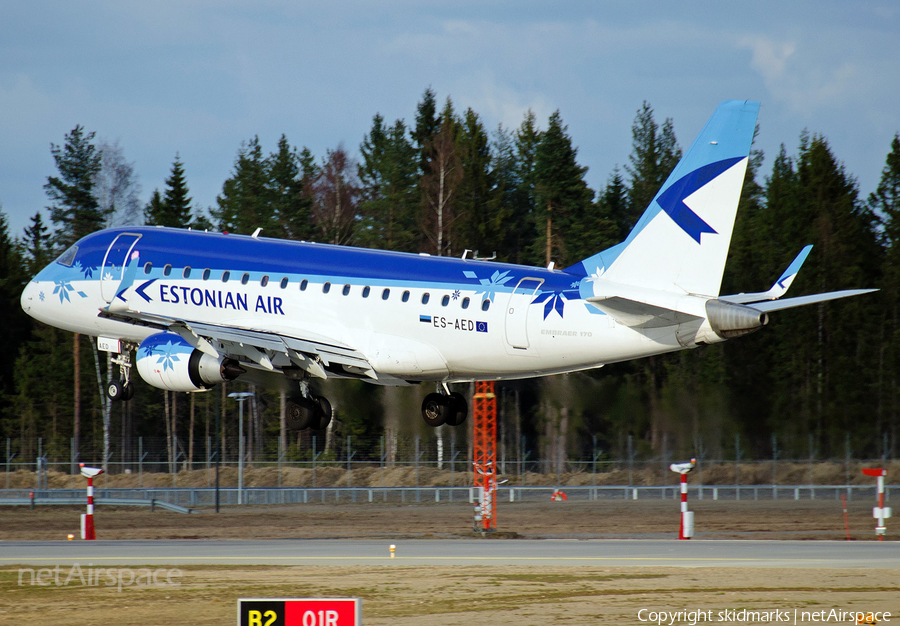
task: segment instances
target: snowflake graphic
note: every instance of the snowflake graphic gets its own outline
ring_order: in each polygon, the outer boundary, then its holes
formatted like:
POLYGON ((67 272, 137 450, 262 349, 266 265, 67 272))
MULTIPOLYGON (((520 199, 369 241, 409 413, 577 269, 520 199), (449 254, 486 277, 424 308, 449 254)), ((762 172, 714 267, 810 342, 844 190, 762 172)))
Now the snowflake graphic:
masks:
POLYGON ((39 292, 39 298, 42 303, 45 299, 45 295, 43 291, 39 292))
POLYGON ((536 304, 545 303, 543 319, 546 320, 550 313, 555 309, 562 319, 564 315, 564 307, 567 300, 562 292, 546 291, 548 292, 542 292, 533 300, 531 304, 536 304))
POLYGON ((573 283, 573 289, 559 290, 538 291, 535 298, 530 304, 544 304, 544 311, 543 318, 545 321, 554 310, 559 314, 560 318, 564 318, 564 312, 565 304, 571 300, 575 299, 579 299, 578 290, 574 289, 579 283, 573 283))
POLYGON ((513 279, 513 276, 509 275, 509 271, 502 272, 495 271, 490 279, 479 279, 474 271, 463 271, 464 275, 468 278, 474 279, 478 279, 481 284, 487 288, 483 290, 476 292, 476 295, 482 295, 482 301, 489 300, 494 301, 497 287, 505 286, 507 282, 513 279))
POLYGON ((60 303, 62 303, 65 301, 70 301, 69 292, 75 289, 70 285, 68 280, 58 280, 54 282, 56 285, 53 291, 53 295, 59 295, 60 303))
POLYGON ((570 287, 574 289, 578 288, 580 284, 580 281, 575 281, 570 284, 570 287))
POLYGON ((455 290, 452 295, 452 298, 454 301, 459 299, 460 295, 461 295, 460 290, 455 290))
POLYGON ((179 356, 177 354, 173 354, 173 347, 180 347, 170 341, 164 346, 156 346, 151 350, 151 354, 158 354, 160 355, 156 363, 163 365, 163 371, 170 369, 174 370, 175 368, 174 363, 180 362, 179 356))
POLYGON ((81 272, 85 278, 93 278, 93 272, 94 268, 90 266, 83 266, 81 262, 79 261, 74 264, 75 269, 81 272))

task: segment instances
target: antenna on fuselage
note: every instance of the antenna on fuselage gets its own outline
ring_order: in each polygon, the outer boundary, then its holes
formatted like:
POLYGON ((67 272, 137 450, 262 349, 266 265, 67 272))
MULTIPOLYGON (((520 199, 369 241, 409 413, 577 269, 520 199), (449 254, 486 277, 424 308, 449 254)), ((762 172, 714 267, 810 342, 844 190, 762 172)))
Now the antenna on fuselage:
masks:
POLYGON ((263 229, 262 227, 258 227, 251 236, 253 238, 258 238, 259 234, 261 233, 263 229))

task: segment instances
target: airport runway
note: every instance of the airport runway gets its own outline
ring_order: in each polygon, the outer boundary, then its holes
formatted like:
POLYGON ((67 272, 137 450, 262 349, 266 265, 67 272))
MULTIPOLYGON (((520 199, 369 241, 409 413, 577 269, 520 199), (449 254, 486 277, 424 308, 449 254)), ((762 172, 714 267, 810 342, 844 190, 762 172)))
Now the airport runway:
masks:
POLYGON ((784 541, 562 540, 408 540, 396 542, 396 559, 389 559, 389 540, 272 540, 228 541, 188 540, 63 542, 55 541, 0 542, 0 565, 46 566, 79 564, 104 565, 220 565, 439 566, 489 566, 669 567, 834 568, 867 568, 900 569, 900 542, 784 541))

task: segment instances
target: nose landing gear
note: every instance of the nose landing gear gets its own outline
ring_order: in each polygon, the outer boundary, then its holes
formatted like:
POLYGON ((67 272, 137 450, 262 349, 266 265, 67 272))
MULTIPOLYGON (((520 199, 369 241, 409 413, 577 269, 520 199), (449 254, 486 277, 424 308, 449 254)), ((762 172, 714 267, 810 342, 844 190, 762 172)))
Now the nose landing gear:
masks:
POLYGON ((132 364, 130 347, 125 346, 125 350, 117 354, 111 359, 112 363, 118 365, 121 379, 115 380, 110 380, 106 387, 105 392, 110 401, 116 402, 121 401, 127 401, 133 398, 134 394, 134 386, 131 380, 131 372, 132 364))

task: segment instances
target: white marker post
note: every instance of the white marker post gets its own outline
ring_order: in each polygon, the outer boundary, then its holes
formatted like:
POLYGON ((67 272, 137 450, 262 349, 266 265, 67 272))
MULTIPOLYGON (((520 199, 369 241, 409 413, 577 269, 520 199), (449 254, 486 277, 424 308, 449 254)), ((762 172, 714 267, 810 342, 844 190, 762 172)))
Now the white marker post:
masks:
POLYGON ((81 532, 81 538, 85 540, 96 540, 95 529, 93 519, 94 506, 93 495, 93 478, 98 475, 103 473, 102 468, 95 468, 87 467, 81 462, 80 467, 81 475, 87 478, 87 513, 82 515, 81 532))
POLYGON ((864 475, 877 477, 877 506, 873 508, 873 517, 877 519, 876 533, 879 541, 883 541, 884 535, 886 531, 885 519, 890 518, 892 514, 891 507, 884 507, 884 478, 887 472, 885 469, 878 468, 876 469, 862 469, 864 475))
POLYGON ((679 533, 679 540, 689 540, 693 535, 693 512, 687 510, 687 474, 694 469, 696 463, 696 459, 692 458, 689 463, 673 464, 670 465, 670 470, 681 475, 681 517, 679 533))

